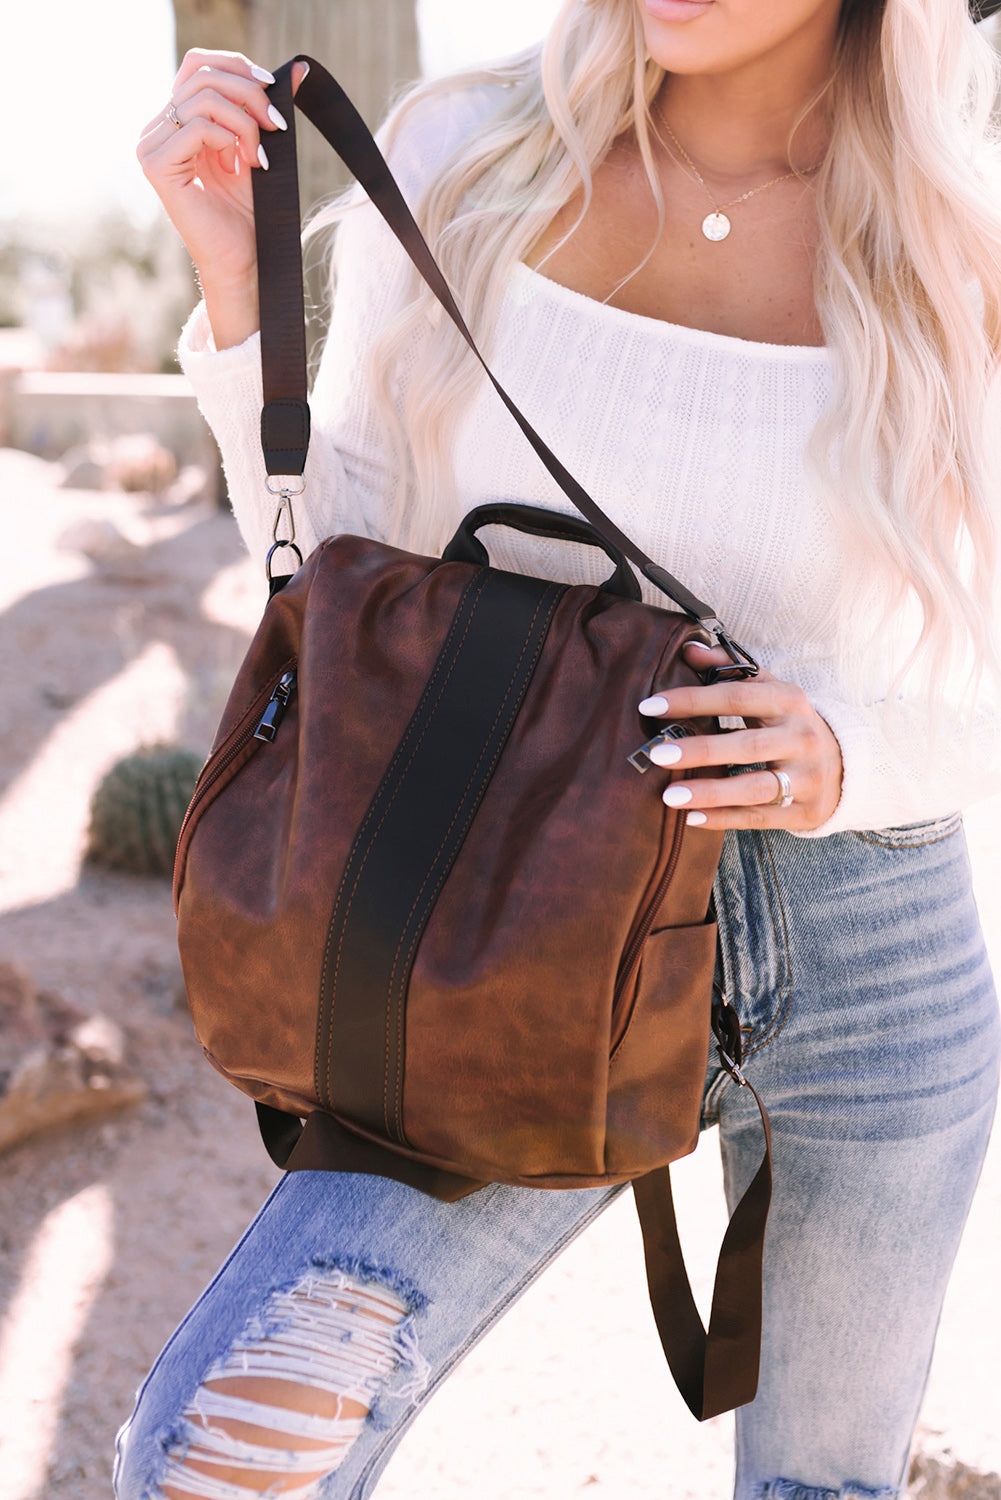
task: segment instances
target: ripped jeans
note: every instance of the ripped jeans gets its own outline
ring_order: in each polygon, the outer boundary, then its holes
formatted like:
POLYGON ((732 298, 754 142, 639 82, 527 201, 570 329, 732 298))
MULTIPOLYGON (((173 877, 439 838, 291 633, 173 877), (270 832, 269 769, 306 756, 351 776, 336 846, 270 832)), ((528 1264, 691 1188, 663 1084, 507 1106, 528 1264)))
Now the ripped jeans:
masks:
MULTIPOLYGON (((1000 1052, 997 1003, 972 894, 961 820, 954 817, 901 829, 801 840, 776 831, 728 833, 717 888, 720 933, 717 978, 741 1013, 747 1071, 771 1111, 776 1185, 765 1252, 764 1335, 759 1395, 737 1413, 736 1500, 894 1500, 902 1488, 945 1288, 985 1152, 993 1114, 1000 1052)), ((370 1495, 399 1438, 440 1383, 533 1280, 623 1189, 552 1191, 491 1186, 456 1204, 442 1204, 390 1180, 302 1171, 284 1178, 161 1353, 118 1440, 117 1500, 248 1500, 265 1492, 293 1500, 361 1500, 370 1495)), ((754 1105, 712 1061, 704 1095, 704 1122, 718 1123, 731 1207, 757 1166, 763 1143, 754 1105)))

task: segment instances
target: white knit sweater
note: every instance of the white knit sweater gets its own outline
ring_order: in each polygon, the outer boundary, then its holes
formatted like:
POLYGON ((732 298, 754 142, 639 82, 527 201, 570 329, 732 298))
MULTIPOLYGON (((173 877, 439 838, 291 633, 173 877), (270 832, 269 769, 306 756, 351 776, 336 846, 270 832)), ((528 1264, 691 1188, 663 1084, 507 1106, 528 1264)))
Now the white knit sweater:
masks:
MULTIPOLYGON (((985 705, 972 747, 940 738, 932 755, 924 703, 895 704, 893 716, 864 712, 839 680, 828 609, 836 597, 855 588, 832 517, 806 480, 803 448, 830 391, 830 353, 822 348, 762 344, 666 323, 599 304, 519 264, 509 278, 491 367, 553 450, 628 535, 714 608, 733 634, 777 677, 799 684, 838 737, 845 767, 841 800, 833 816, 810 836, 904 824, 943 816, 1001 787, 1001 714, 985 705)), ((337 530, 386 537, 386 476, 391 462, 380 420, 363 395, 362 364, 408 262, 380 218, 366 205, 343 225, 342 270, 328 338, 311 398, 312 428, 305 494, 296 506, 297 535, 304 552, 337 530)), ((216 353, 202 303, 183 330, 178 355, 221 449, 232 505, 250 552, 264 562, 274 516, 258 439, 261 390, 259 337, 216 353)), ((513 500, 574 512, 484 380, 459 424, 455 460, 456 516, 489 499, 513 500)), ((411 203, 427 179, 495 104, 496 93, 482 88, 426 104, 392 152, 392 167, 411 203)), ((574 582, 598 582, 608 574, 607 558, 593 549, 527 538, 503 527, 486 534, 493 564, 574 582)), ((644 598, 662 605, 665 599, 642 579, 644 598)))

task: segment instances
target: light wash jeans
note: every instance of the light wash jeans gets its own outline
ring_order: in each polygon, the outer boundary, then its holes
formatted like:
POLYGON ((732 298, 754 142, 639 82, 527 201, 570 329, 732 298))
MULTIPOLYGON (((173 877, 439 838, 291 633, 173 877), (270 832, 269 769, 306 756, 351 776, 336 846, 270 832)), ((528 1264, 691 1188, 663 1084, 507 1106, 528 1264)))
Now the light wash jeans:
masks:
MULTIPOLYGON (((727 834, 717 890, 720 930, 718 979, 739 1011, 745 1033, 745 1069, 769 1107, 774 1135, 775 1187, 765 1255, 764 1341, 759 1395, 737 1414, 737 1500, 889 1500, 901 1491, 945 1288, 986 1149, 999 1077, 998 1008, 972 893, 962 824, 958 816, 906 828, 801 841, 781 832, 727 834)), ((549 1191, 493 1186, 450 1206, 389 1181, 346 1174, 298 1173, 284 1178, 158 1359, 120 1436, 116 1479, 118 1500, 158 1500, 164 1486, 216 1500, 247 1500, 273 1483, 286 1496, 357 1500, 369 1496, 400 1437, 441 1382, 529 1284, 623 1189, 549 1191), (240 1395, 226 1376, 271 1377, 240 1395), (242 1470, 237 1485, 219 1482, 219 1465, 242 1470), (303 1414, 302 1387, 318 1394, 313 1416, 303 1414)), ((705 1091, 704 1122, 718 1122, 731 1206, 758 1164, 763 1144, 753 1102, 711 1063, 705 1091)))

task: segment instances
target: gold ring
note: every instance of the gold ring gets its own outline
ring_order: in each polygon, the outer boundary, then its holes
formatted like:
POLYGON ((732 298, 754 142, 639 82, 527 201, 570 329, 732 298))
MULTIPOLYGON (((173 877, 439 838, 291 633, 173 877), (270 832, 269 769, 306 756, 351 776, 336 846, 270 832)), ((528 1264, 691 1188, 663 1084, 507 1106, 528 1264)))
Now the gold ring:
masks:
POLYGON ((778 793, 769 805, 776 805, 782 808, 787 808, 792 805, 794 798, 792 792, 790 779, 784 771, 769 766, 770 773, 777 778, 779 789, 778 793))
POLYGON ((179 118, 173 100, 171 100, 168 105, 166 111, 166 118, 178 129, 183 128, 183 123, 179 118))

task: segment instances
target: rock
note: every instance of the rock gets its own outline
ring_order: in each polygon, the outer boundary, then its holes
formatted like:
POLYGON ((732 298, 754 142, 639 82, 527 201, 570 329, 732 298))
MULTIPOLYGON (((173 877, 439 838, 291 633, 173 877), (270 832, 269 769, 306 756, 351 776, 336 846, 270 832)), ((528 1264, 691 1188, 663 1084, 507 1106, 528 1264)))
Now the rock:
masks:
POLYGON ((60 487, 82 490, 103 490, 106 486, 106 465, 89 448, 79 448, 71 450, 63 456, 60 487))
POLYGON ((189 464, 182 467, 176 478, 163 492, 159 499, 166 505, 177 508, 202 502, 210 498, 214 479, 202 464, 189 464))
POLYGON ((142 570, 145 559, 144 549, 127 538, 110 519, 87 517, 72 522, 59 533, 57 544, 60 550, 78 552, 104 571, 133 574, 142 570))
POLYGON ((0 963, 0 1151, 55 1125, 100 1117, 146 1098, 145 1084, 127 1067, 125 1041, 121 1029, 105 1016, 82 1012, 55 994, 38 990, 28 975, 12 964, 0 963))
POLYGON ((130 493, 143 492, 158 496, 171 485, 178 475, 175 456, 150 433, 122 435, 109 444, 107 463, 107 476, 112 484, 130 493))
POLYGON ((175 953, 167 960, 151 955, 144 960, 133 973, 133 983, 135 987, 158 1014, 165 1015, 186 1011, 188 1007, 187 994, 179 959, 175 953))
POLYGON ((177 462, 172 452, 164 446, 150 433, 121 435, 109 441, 98 440, 70 449, 63 455, 61 485, 65 488, 93 490, 119 489, 132 493, 146 492, 158 497, 173 484, 177 477, 177 462))
POLYGON ((1001 1500, 1001 1475, 995 1472, 989 1473, 970 1467, 957 1458, 949 1447, 928 1448, 919 1446, 912 1458, 906 1500, 1001 1500))

